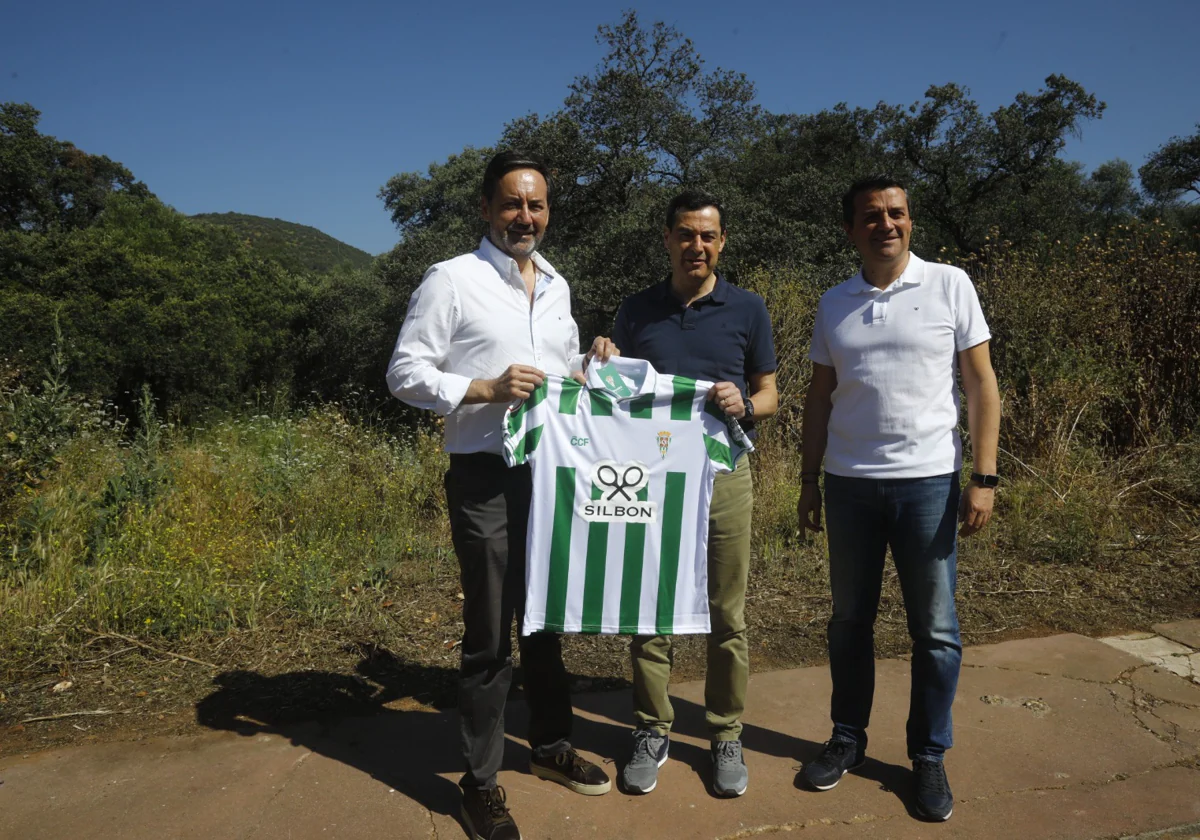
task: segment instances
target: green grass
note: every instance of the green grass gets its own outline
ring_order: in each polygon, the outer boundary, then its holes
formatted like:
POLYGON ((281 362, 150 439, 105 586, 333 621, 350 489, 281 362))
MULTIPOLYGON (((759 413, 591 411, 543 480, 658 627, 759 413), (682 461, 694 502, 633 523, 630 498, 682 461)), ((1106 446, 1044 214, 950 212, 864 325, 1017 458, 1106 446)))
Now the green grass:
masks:
POLYGON ((449 550, 441 486, 444 459, 434 438, 419 432, 401 441, 375 429, 351 425, 336 408, 327 407, 291 417, 252 416, 127 447, 116 434, 74 440, 61 454, 52 476, 8 502, 9 516, 0 533, 5 554, 0 563, 0 645, 9 652, 8 664, 28 663, 62 646, 85 641, 88 631, 121 633, 172 640, 257 627, 270 616, 302 616, 314 622, 367 622, 384 617, 379 605, 403 595, 404 588, 457 571, 449 550))

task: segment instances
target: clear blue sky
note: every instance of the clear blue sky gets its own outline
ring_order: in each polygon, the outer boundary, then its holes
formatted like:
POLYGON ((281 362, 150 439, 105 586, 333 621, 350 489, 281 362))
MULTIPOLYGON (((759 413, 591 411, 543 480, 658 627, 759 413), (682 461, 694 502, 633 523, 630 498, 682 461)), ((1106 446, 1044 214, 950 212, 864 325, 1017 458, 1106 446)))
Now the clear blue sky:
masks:
POLYGON ((490 145, 512 117, 558 109, 573 77, 593 71, 603 52, 593 39, 597 25, 619 21, 623 8, 635 7, 645 25, 665 19, 693 40, 708 66, 743 71, 757 84, 760 104, 775 112, 811 113, 838 104, 912 103, 931 83, 962 83, 989 112, 1055 72, 1067 75, 1108 103, 1108 112, 1068 146, 1068 156, 1092 167, 1118 156, 1138 167, 1164 140, 1192 133, 1200 117, 1200 60, 1194 52, 1200 17, 1198 0, 973 3, 969 2, 846 3, 816 2, 613 2, 520 4, 371 2, 89 2, 40 3, 0 0, 0 101, 28 101, 43 112, 41 130, 124 163, 162 199, 185 213, 236 211, 306 223, 374 254, 390 249, 398 237, 376 193, 393 173, 423 169, 468 145, 490 145))

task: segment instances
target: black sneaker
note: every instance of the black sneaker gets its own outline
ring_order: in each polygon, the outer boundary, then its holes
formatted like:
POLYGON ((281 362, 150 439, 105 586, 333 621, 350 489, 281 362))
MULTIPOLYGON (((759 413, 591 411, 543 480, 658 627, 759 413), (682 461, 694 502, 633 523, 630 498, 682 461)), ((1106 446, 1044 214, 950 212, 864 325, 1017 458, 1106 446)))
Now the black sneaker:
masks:
POLYGON ((953 797, 947 779, 942 761, 917 758, 913 763, 916 791, 916 809, 920 817, 929 821, 946 821, 951 817, 953 810, 953 797))
POLYGON ((474 788, 463 788, 462 818, 472 840, 522 840, 520 832, 506 806, 506 794, 502 787, 498 786, 492 789, 474 788))
POLYGON ((865 762, 865 750, 854 742, 836 739, 827 742, 818 757, 804 766, 802 773, 803 780, 814 789, 821 791, 832 789, 848 771, 858 768, 865 762))
POLYGON ((540 757, 533 755, 530 760, 530 769, 535 776, 561 784, 578 793, 586 795, 600 795, 608 792, 612 785, 606 773, 598 766, 582 757, 573 749, 569 749, 563 753, 540 757))

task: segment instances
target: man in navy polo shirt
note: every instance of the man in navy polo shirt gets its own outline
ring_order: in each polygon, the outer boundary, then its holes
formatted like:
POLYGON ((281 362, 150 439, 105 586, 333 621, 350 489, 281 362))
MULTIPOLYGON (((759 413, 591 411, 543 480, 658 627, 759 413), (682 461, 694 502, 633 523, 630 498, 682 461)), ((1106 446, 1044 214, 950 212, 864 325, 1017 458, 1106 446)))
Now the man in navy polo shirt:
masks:
MULTIPOLYGON (((709 398, 754 437, 754 422, 777 412, 776 365, 770 320, 763 300, 753 293, 731 285, 715 271, 727 238, 724 211, 715 197, 699 191, 686 191, 675 197, 668 206, 663 238, 670 257, 671 275, 666 280, 624 300, 617 314, 612 340, 622 356, 646 359, 660 372, 715 382, 709 398)), ((712 745, 714 791, 721 796, 739 796, 747 789, 748 775, 742 756, 740 733, 749 672, 744 605, 750 554, 750 532, 753 491, 749 459, 743 454, 734 472, 716 476, 710 513, 708 548, 708 579, 711 626, 707 649, 706 714, 712 745)), ((658 770, 667 759, 668 737, 674 717, 667 690, 671 667, 671 638, 664 636, 637 636, 631 645, 636 721, 632 757, 621 773, 627 792, 647 793, 655 788, 658 770)))

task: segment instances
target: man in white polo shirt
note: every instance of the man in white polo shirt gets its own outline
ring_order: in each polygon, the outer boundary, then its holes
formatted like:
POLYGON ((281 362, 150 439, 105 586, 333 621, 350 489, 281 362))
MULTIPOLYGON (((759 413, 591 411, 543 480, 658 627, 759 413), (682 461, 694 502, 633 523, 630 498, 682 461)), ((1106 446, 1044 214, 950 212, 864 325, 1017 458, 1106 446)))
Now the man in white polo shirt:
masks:
POLYGON ((833 733, 820 755, 804 767, 801 778, 816 790, 827 790, 864 761, 874 686, 873 624, 877 614, 886 550, 890 546, 903 594, 913 644, 907 746, 913 764, 918 812, 925 819, 942 822, 951 816, 953 801, 942 760, 952 741, 951 709, 961 663, 961 643, 955 607, 956 540, 985 527, 992 511, 996 473, 1000 401, 988 348, 990 336, 973 284, 962 269, 923 261, 908 250, 913 224, 904 187, 888 177, 855 182, 843 198, 843 226, 863 259, 860 273, 826 292, 818 305, 810 354, 814 368, 804 407, 801 494, 797 511, 803 528, 821 531, 820 467, 824 459, 825 521, 828 533, 833 614, 828 626, 833 733), (960 494, 962 446, 957 429, 960 408, 955 370, 962 374, 975 473, 960 494))

